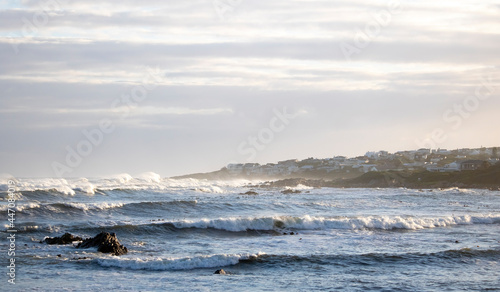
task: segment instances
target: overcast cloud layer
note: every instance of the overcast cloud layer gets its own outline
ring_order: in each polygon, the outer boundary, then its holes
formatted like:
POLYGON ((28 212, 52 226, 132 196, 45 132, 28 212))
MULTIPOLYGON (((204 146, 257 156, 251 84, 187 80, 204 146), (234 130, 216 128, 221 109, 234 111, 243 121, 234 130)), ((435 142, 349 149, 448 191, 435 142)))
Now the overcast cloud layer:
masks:
POLYGON ((134 0, 118 1, 25 0, 0 2, 0 171, 17 176, 94 176, 152 171, 167 176, 215 170, 231 162, 272 162, 292 158, 354 156, 377 150, 397 151, 430 147, 450 148, 500 146, 498 123, 500 108, 500 1, 281 1, 229 0, 171 1, 134 0))

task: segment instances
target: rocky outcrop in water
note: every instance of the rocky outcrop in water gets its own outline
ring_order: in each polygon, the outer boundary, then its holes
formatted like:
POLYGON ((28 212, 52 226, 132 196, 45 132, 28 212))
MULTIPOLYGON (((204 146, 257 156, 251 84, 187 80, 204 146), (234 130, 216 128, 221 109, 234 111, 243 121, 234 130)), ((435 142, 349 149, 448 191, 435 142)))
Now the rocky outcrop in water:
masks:
POLYGON ((50 245, 61 245, 70 244, 76 241, 80 241, 84 240, 80 237, 76 236, 74 236, 70 233, 66 233, 60 237, 51 237, 45 238, 44 242, 50 245))
POLYGON ((241 195, 258 195, 258 193, 252 190, 248 191, 244 193, 241 193, 241 195))
POLYGON ((127 249, 125 246, 121 245, 114 233, 101 232, 101 233, 92 238, 88 238, 79 244, 78 244, 76 248, 86 248, 97 247, 98 252, 106 253, 110 253, 117 256, 125 254, 129 251, 127 249))
POLYGON ((300 190, 286 189, 280 192, 283 194, 300 194, 301 192, 300 190))

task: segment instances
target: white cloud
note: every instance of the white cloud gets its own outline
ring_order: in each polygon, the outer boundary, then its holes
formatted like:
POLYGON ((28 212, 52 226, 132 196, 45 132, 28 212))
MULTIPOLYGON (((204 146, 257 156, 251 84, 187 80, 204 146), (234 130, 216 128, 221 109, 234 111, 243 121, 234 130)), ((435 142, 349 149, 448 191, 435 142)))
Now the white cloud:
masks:
POLYGON ((0 113, 7 113, 11 114, 22 113, 33 113, 51 115, 107 115, 111 118, 122 115, 125 111, 130 112, 130 116, 171 115, 207 115, 228 114, 232 114, 233 110, 229 108, 204 108, 198 109, 179 107, 154 107, 150 106, 136 107, 121 107, 105 109, 106 108, 89 108, 85 109, 79 108, 45 108, 22 106, 17 107, 13 107, 0 109, 0 113))
MULTIPOLYGON (((221 21, 210 0, 180 1, 127 0, 119 2, 90 0, 86 1, 60 0, 57 11, 43 9, 44 0, 6 1, 0 8, 0 135, 17 137, 8 145, 0 144, 0 158, 7 173, 15 163, 6 152, 15 151, 52 156, 76 139, 81 128, 91 127, 102 117, 114 118, 122 131, 110 139, 110 148, 123 147, 130 152, 141 145, 136 136, 143 138, 169 137, 159 142, 158 149, 172 152, 181 162, 172 167, 184 167, 181 157, 192 157, 193 153, 214 152, 210 157, 201 157, 214 169, 226 162, 215 159, 230 153, 246 135, 269 122, 273 108, 287 106, 309 113, 286 129, 281 156, 300 154, 307 157, 319 153, 346 154, 339 150, 361 148, 365 151, 388 141, 371 134, 368 142, 356 136, 369 132, 408 133, 390 140, 393 147, 407 147, 412 136, 432 130, 432 123, 440 127, 442 112, 473 92, 482 77, 500 67, 500 1, 445 0, 400 1, 402 9, 348 61, 340 49, 342 43, 353 44, 374 20, 374 15, 387 8, 391 1, 343 0, 276 1, 244 0, 221 21), (144 102, 137 105, 126 119, 122 119, 119 109, 111 110, 111 103, 141 84, 149 68, 160 68, 162 75, 144 102), (313 141, 309 150, 295 145, 296 139, 305 135, 313 141), (36 134, 51 137, 42 148, 35 139, 36 134), (198 148, 199 136, 216 141, 198 148), (353 141, 367 142, 357 148, 352 146, 353 141), (113 138, 124 142, 115 144, 113 138)), ((498 99, 491 98, 473 114, 482 117, 467 119, 468 124, 451 135, 457 144, 484 139, 480 144, 488 144, 496 138, 487 131, 470 129, 485 129, 498 105, 498 99)), ((277 153, 262 153, 263 157, 271 157, 277 153)), ((114 165, 110 159, 102 164, 114 165)), ((37 167, 43 172, 44 164, 37 167)), ((123 172, 119 169, 108 172, 123 172)))

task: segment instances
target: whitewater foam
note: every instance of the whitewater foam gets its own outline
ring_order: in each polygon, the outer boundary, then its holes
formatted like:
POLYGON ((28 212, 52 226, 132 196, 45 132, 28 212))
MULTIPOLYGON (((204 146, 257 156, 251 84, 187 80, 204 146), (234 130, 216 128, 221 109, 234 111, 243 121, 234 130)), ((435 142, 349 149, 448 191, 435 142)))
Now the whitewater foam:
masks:
POLYGON ((96 261, 100 266, 122 268, 136 270, 150 270, 154 271, 177 270, 188 270, 204 268, 215 268, 229 266, 237 264, 241 260, 245 260, 257 257, 262 254, 219 254, 215 255, 200 256, 177 258, 154 258, 148 259, 134 258, 104 258, 96 259, 96 261))
POLYGON ((161 181, 161 177, 159 174, 152 172, 147 172, 145 173, 139 174, 136 178, 140 180, 142 180, 149 183, 160 183, 161 181))
POLYGON ((377 216, 339 217, 331 218, 307 216, 301 217, 282 216, 272 217, 250 218, 223 218, 215 219, 185 220, 173 222, 168 222, 178 228, 194 228, 205 229, 209 228, 234 232, 241 232, 249 230, 261 230, 265 231, 285 229, 309 230, 350 229, 352 230, 361 229, 377 229, 388 230, 397 229, 414 230, 459 225, 482 224, 495 224, 500 223, 500 215, 477 216, 463 215, 464 216, 426 217, 404 216, 377 216))
POLYGON ((101 203, 64 203, 64 205, 85 211, 94 210, 104 210, 108 209, 119 208, 125 205, 124 203, 111 203, 103 202, 101 203))
POLYGON ((205 193, 215 193, 219 194, 226 193, 220 187, 216 186, 211 186, 207 187, 201 187, 194 189, 197 191, 205 193))
MULTIPOLYGON (((32 179, 24 178, 16 180, 16 187, 19 192, 33 191, 51 191, 70 196, 75 196, 77 192, 90 195, 94 195, 99 191, 124 190, 163 191, 183 189, 189 189, 207 193, 226 193, 226 188, 233 188, 246 185, 250 182, 245 180, 223 181, 214 181, 191 179, 162 179, 160 175, 152 172, 145 172, 134 177, 125 173, 102 178, 91 179, 85 178, 72 179, 54 178, 38 178, 32 179)), ((7 180, 0 180, 0 191, 6 191, 8 188, 7 180)))
POLYGON ((13 209, 16 211, 21 212, 28 209, 39 208, 41 205, 37 203, 31 202, 30 203, 22 204, 17 204, 15 208, 9 208, 9 206, 7 205, 0 205, 0 211, 6 211, 9 209, 13 209))

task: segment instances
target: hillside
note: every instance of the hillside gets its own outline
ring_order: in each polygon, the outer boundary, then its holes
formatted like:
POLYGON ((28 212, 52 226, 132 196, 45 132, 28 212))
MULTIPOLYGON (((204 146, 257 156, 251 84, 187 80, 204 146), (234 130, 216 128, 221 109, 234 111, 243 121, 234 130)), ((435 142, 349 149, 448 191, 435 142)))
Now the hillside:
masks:
POLYGON ((309 179, 288 179, 271 182, 261 186, 276 187, 292 187, 300 184, 313 187, 336 187, 359 188, 388 188, 392 187, 421 188, 448 188, 452 187, 469 188, 485 188, 495 190, 500 190, 500 164, 495 165, 487 168, 472 171, 450 172, 443 173, 439 172, 419 171, 412 172, 404 171, 369 172, 355 178, 333 181, 327 181, 320 179, 313 180, 309 179))

